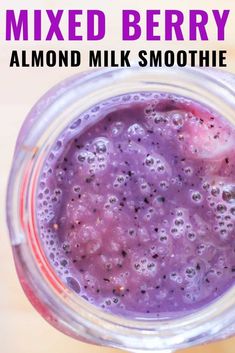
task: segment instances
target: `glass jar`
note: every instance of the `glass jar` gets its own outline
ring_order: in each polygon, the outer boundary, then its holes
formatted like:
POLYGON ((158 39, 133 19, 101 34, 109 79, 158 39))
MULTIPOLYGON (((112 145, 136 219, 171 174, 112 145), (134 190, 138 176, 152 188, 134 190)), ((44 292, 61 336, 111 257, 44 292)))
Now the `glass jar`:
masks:
POLYGON ((109 69, 93 71, 73 77, 61 83, 44 95, 33 108, 26 119, 18 137, 9 180, 7 198, 7 219, 15 262, 19 278, 23 288, 30 301, 46 320, 61 331, 75 338, 95 344, 116 347, 135 352, 157 351, 170 352, 175 350, 229 336, 235 332, 235 288, 231 288, 223 297, 206 307, 184 317, 170 320, 140 319, 128 319, 107 313, 89 303, 68 289, 61 281, 51 267, 44 253, 39 239, 35 209, 38 179, 42 165, 56 139, 65 128, 69 125, 71 129, 81 127, 92 123, 92 116, 82 122, 81 114, 91 107, 108 98, 127 93, 157 91, 181 95, 200 102, 209 106, 230 121, 235 124, 235 81, 233 75, 211 69, 207 70, 187 68, 163 68, 157 69, 132 67, 127 69, 109 69))

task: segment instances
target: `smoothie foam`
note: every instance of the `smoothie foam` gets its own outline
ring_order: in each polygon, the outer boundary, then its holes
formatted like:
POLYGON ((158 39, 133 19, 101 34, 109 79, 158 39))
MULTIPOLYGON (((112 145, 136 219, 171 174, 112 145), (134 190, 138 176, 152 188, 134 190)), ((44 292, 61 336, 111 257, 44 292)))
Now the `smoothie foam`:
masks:
POLYGON ((51 265, 67 286, 91 303, 113 313, 124 315, 166 317, 185 314, 203 307, 223 294, 235 281, 235 128, 216 113, 198 103, 182 97, 157 93, 132 93, 105 101, 86 112, 65 130, 57 140, 44 163, 38 187, 37 216, 41 241, 51 265), (80 132, 81 120, 93 115, 93 123, 80 132))

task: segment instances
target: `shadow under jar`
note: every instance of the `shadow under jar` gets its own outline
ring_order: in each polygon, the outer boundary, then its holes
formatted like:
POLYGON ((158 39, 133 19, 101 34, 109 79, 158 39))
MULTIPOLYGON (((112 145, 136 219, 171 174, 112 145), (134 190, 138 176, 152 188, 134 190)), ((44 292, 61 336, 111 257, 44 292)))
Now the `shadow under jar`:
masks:
POLYGON ((235 144, 233 75, 213 70, 187 69, 141 69, 134 67, 129 69, 109 69, 90 72, 70 78, 49 91, 33 108, 26 119, 18 137, 8 186, 7 203, 7 218, 15 262, 21 284, 29 299, 46 320, 63 332, 75 338, 95 344, 117 347, 131 351, 170 351, 229 336, 234 333, 235 231, 235 144))

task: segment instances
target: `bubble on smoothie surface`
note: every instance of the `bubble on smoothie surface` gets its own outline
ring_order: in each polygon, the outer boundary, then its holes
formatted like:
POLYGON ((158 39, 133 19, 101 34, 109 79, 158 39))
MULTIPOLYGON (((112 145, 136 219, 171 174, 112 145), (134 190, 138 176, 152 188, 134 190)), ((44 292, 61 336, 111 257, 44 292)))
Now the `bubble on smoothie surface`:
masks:
POLYGON ((186 98, 154 92, 146 92, 119 96, 103 102, 76 118, 58 138, 45 161, 38 184, 37 199, 37 216, 41 241, 49 261, 68 290, 104 310, 120 315, 131 315, 161 317, 184 314, 197 310, 218 298, 235 283, 235 129, 222 117, 208 108, 186 98))

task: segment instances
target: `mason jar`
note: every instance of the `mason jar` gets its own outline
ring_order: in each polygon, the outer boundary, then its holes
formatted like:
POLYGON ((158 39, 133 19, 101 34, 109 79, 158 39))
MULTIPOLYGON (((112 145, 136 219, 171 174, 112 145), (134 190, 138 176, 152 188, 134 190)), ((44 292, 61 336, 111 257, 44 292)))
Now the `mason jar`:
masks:
POLYGON ((235 125, 235 78, 232 74, 212 69, 188 68, 145 68, 133 67, 122 69, 105 69, 87 72, 68 79, 54 87, 41 98, 32 109, 23 124, 17 140, 9 179, 7 195, 7 220, 15 263, 19 279, 24 290, 31 303, 47 321, 62 332, 79 340, 99 345, 115 347, 134 352, 171 352, 183 348, 227 337, 235 333, 235 287, 231 288, 220 298, 198 310, 178 318, 166 319, 142 318, 127 318, 106 312, 85 300, 67 287, 52 268, 45 254, 40 240, 36 214, 36 200, 40 173, 45 160, 58 137, 68 126, 78 129, 94 123, 92 115, 82 122, 82 113, 103 101, 119 95, 136 92, 162 92, 186 97, 207 106, 235 125))

